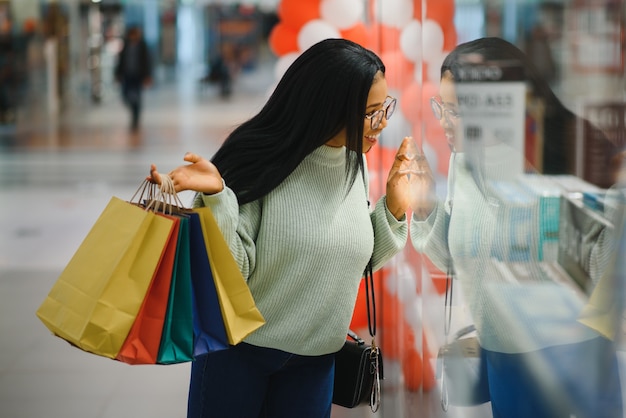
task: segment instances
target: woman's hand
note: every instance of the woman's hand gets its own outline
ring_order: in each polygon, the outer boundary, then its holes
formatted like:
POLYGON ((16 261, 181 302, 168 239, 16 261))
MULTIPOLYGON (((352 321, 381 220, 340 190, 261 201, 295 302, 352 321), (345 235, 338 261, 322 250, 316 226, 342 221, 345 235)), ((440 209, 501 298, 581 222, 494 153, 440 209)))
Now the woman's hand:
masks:
POLYGON ((433 174, 430 166, 422 150, 417 150, 415 155, 410 177, 410 206, 416 218, 420 220, 424 220, 429 216, 433 209, 436 202, 435 183, 433 174))
POLYGON ((418 148, 411 137, 405 137, 397 152, 387 180, 386 198, 387 206, 396 219, 401 219, 410 207, 418 219, 425 219, 430 214, 436 203, 435 184, 431 168, 422 150, 418 148))
POLYGON ((400 220, 404 216, 410 204, 410 185, 409 181, 410 165, 412 161, 412 149, 414 145, 411 137, 405 137, 402 142, 397 152, 386 182, 386 201, 387 207, 396 219, 400 220))
MULTIPOLYGON (((193 153, 185 153, 184 160, 191 164, 182 165, 171 171, 168 175, 173 181, 176 192, 190 190, 207 194, 214 194, 223 190, 223 180, 217 168, 214 164, 198 155, 193 153)), ((146 179, 160 185, 162 174, 157 171, 156 165, 152 164, 150 170, 150 174, 146 179)))

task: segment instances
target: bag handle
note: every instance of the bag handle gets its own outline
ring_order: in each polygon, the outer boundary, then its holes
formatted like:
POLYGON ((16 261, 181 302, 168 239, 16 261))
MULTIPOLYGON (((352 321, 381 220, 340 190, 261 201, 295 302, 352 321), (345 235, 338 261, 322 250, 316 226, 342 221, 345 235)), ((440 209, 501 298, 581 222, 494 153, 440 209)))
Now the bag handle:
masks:
POLYGON ((169 175, 166 176, 161 176, 161 183, 158 188, 158 194, 156 191, 156 184, 146 179, 142 183, 132 197, 130 202, 142 206, 147 210, 171 215, 186 210, 176 191, 173 181, 169 175))
POLYGON ((366 296, 368 327, 369 333, 372 338, 372 345, 374 345, 374 339, 376 335, 376 310, 375 297, 372 264, 371 259, 366 268, 364 275, 366 296))
POLYGON ((366 268, 364 276, 365 281, 366 299, 367 307, 368 329, 372 340, 370 356, 371 362, 371 372, 374 376, 370 399, 370 407, 372 412, 377 412, 380 406, 381 400, 380 365, 380 349, 376 344, 375 340, 376 330, 376 310, 374 286, 372 263, 370 259, 366 268))

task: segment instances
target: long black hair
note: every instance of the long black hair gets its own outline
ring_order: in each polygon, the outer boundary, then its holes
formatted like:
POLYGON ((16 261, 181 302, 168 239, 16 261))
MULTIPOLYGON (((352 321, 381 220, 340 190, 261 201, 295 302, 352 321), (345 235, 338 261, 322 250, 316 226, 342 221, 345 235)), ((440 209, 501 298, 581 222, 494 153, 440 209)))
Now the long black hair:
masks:
POLYGON ((485 37, 459 44, 444 60, 441 67, 441 77, 449 70, 454 79, 459 81, 462 77, 461 73, 468 64, 475 63, 474 59, 480 56, 481 62, 506 61, 522 69, 522 73, 518 74, 518 80, 526 82, 535 97, 541 98, 545 106, 543 125, 544 146, 543 153, 542 172, 546 174, 574 174, 574 139, 577 116, 564 105, 555 95, 548 82, 541 75, 538 69, 524 52, 512 43, 497 37, 485 37))
POLYGON ((280 184, 300 163, 310 153, 327 142, 345 128, 346 132, 346 180, 350 186, 359 172, 363 173, 362 144, 364 120, 369 92, 376 75, 379 71, 384 74, 385 68, 379 57, 371 51, 351 41, 344 39, 326 39, 312 46, 301 54, 286 71, 268 100, 259 113, 236 128, 226 139, 212 159, 227 184, 235 193, 240 204, 251 202, 267 194, 280 184))

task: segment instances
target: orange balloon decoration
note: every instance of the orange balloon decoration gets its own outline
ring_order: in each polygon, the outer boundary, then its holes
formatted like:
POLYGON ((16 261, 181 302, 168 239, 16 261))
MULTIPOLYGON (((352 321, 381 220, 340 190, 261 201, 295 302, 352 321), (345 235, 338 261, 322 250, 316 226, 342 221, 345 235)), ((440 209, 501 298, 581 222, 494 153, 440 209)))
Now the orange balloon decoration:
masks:
MULTIPOLYGON (((423 135, 423 141, 428 143, 429 145, 437 155, 437 172, 445 176, 448 172, 450 156, 450 150, 442 128, 437 121, 426 117, 422 126, 424 130, 419 134, 423 135)), ((418 132, 414 132, 414 136, 418 136, 418 132)), ((416 131, 421 127, 415 127, 416 131)))
POLYGON ((321 18, 320 7, 320 0, 282 0, 278 6, 277 13, 281 22, 297 30, 298 30, 307 23, 312 20, 321 18))
POLYGON ((387 50, 382 52, 380 56, 386 68, 385 77, 390 88, 395 89, 402 90, 414 80, 414 74, 415 64, 411 61, 398 49, 396 50, 387 50))
POLYGON ((456 29, 453 23, 446 26, 441 26, 444 33, 444 43, 443 48, 445 51, 449 51, 453 50, 456 46, 458 41, 457 38, 457 34, 456 29))
POLYGON ((420 21, 420 22, 424 20, 423 18, 422 11, 422 0, 413 0, 413 5, 414 11, 413 15, 416 20, 420 21))
POLYGON ((452 24, 453 26, 455 8, 454 4, 454 0, 429 0, 427 3, 426 15, 427 19, 434 20, 439 23, 442 28, 446 27, 452 24))
POLYGON ((374 23, 371 28, 371 32, 375 50, 381 52, 390 51, 400 50, 400 37, 401 31, 399 29, 378 23, 374 23))
POLYGON ((446 280, 447 276, 445 272, 441 271, 428 257, 424 255, 421 260, 424 265, 425 269, 428 273, 432 282, 434 288, 436 292, 440 295, 445 294, 446 288, 446 280))
POLYGON ((370 192, 370 200, 373 202, 377 201, 385 192, 385 187, 388 174, 395 159, 396 149, 379 146, 375 146, 366 154, 370 183, 369 194, 370 192))
POLYGON ((372 41, 369 30, 367 28, 364 23, 358 23, 350 28, 339 31, 342 38, 350 40, 357 43, 366 48, 371 49, 372 47, 372 41))
POLYGON ((291 27, 281 22, 280 22, 273 27, 268 39, 269 46, 274 54, 280 57, 281 56, 293 52, 297 52, 299 48, 297 40, 298 32, 291 27))
POLYGON ((422 118, 421 110, 422 110, 421 102, 422 92, 422 87, 420 82, 414 80, 402 91, 402 95, 399 101, 401 110, 405 118, 412 124, 419 124, 422 118))

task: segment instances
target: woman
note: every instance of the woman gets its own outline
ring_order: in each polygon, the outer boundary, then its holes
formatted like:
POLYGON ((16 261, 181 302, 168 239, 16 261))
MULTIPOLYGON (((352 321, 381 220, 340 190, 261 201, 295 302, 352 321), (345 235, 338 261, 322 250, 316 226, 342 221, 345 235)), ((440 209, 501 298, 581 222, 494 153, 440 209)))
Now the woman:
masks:
MULTIPOLYGON (((396 100, 388 96, 384 65, 374 53, 348 40, 327 38, 304 51, 287 70, 261 111, 233 131, 210 161, 194 154, 184 156, 188 164, 169 172, 177 191, 192 190, 199 192, 194 204, 211 208, 247 282, 266 323, 239 345, 198 358, 193 362, 188 407, 188 417, 330 417, 333 390, 334 355, 344 344, 362 275, 369 261, 376 270, 403 248, 408 234, 405 212, 408 205, 408 182, 400 167, 408 161, 406 154, 410 139, 405 137, 388 176, 386 193, 370 212, 367 192, 368 176, 364 154, 376 144, 395 108, 396 100)), ((150 178, 160 184, 160 175, 152 165, 150 178)))
MULTIPOLYGON (((431 171, 425 158, 420 162, 423 175, 413 181, 415 189, 411 225, 411 239, 414 247, 429 257, 440 269, 453 275, 476 329, 486 364, 493 417, 622 417, 621 391, 614 348, 611 341, 577 321, 584 301, 576 298, 570 288, 541 278, 545 276, 536 257, 518 258, 510 239, 520 226, 510 218, 514 204, 497 193, 498 185, 510 180, 510 162, 522 156, 504 144, 492 138, 478 138, 480 123, 463 112, 458 99, 462 92, 461 82, 469 67, 489 63, 501 59, 525 69, 525 75, 534 74, 532 65, 515 46, 499 38, 484 38, 458 45, 442 63, 439 96, 432 99, 434 116, 439 119, 452 152, 449 171, 447 196, 444 202, 438 202, 435 197, 431 171), (520 278, 519 271, 527 274, 527 282, 520 278)), ((515 241, 515 246, 531 245, 528 241, 515 241)), ((538 80, 527 80, 529 86, 539 86, 538 80)), ((528 219, 536 219, 537 213, 531 214, 528 219)))

